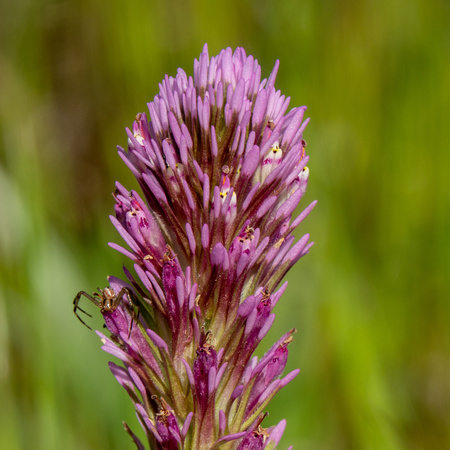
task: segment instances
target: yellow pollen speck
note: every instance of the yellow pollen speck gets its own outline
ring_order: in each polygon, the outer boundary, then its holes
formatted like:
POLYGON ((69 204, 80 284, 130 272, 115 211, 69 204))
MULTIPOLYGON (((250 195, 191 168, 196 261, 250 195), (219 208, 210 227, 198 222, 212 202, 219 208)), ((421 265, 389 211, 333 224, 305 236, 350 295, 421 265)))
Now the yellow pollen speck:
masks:
POLYGON ((279 239, 274 245, 274 248, 279 248, 282 244, 284 240, 284 238, 279 239))

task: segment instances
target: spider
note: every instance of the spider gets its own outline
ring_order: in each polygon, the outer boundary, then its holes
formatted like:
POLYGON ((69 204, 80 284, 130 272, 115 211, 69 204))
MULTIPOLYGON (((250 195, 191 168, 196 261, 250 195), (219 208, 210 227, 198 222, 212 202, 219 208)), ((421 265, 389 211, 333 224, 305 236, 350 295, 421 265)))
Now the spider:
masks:
MULTIPOLYGON (((88 316, 92 317, 89 313, 83 310, 79 305, 80 300, 82 296, 86 297, 88 299, 98 307, 99 307, 102 313, 115 311, 122 300, 124 295, 126 294, 129 304, 133 306, 137 303, 132 301, 132 299, 136 299, 132 291, 128 287, 123 287, 117 295, 111 287, 107 287, 103 289, 98 288, 98 292, 95 292, 91 295, 84 291, 79 291, 73 302, 74 306, 73 312, 81 322, 88 328, 92 330, 92 328, 83 321, 76 311, 79 310, 88 316)), ((130 336, 133 323, 137 318, 135 311, 133 310, 132 319, 129 330, 128 337, 130 336)))

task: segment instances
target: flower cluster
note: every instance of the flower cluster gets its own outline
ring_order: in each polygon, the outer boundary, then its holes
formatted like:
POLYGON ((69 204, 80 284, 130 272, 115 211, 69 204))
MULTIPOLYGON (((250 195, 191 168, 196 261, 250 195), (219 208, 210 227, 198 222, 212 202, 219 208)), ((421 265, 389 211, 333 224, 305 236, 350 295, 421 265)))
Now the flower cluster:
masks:
MULTIPOLYGON (((129 248, 109 244, 133 261, 135 276, 125 268, 127 282, 110 276, 107 300, 102 290, 96 303, 101 307, 109 337, 99 332, 104 350, 121 360, 122 366, 110 363, 111 371, 130 396, 151 449, 252 449, 275 448, 284 430, 285 421, 266 429, 262 427, 266 407, 271 398, 298 374, 298 369, 282 377, 294 329, 285 334, 260 359, 252 354, 275 320, 273 310, 288 284, 279 285, 285 274, 312 247, 307 234, 296 242, 292 232, 314 207, 315 201, 293 220, 293 213, 306 190, 308 173, 303 132, 308 120, 304 120, 305 107, 288 110, 289 99, 274 88, 278 61, 268 79, 261 80, 261 69, 257 61, 240 47, 233 51, 229 48, 210 58, 206 44, 199 59, 195 60, 193 78, 179 68, 175 78, 166 76, 159 86, 160 91, 148 105, 149 115, 139 113, 128 135, 128 150, 119 147, 119 154, 138 180, 143 196, 116 183, 115 216, 110 219, 129 248)), ((139 449, 145 447, 126 424, 126 429, 139 449)))

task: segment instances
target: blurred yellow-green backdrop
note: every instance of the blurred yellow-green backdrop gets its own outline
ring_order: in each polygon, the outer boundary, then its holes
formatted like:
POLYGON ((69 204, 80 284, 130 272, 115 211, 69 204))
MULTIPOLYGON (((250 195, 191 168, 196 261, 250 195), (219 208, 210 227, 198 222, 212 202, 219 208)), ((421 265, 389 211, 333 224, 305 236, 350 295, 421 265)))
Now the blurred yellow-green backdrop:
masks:
MULTIPOLYGON (((303 207, 316 198, 320 203, 298 232, 310 232, 317 245, 287 276, 290 284, 276 311, 278 317, 261 353, 281 334, 294 326, 299 330, 290 348, 289 370, 301 366, 301 375, 273 400, 266 426, 287 417, 288 425, 279 448, 314 449, 450 449, 449 269, 450 265, 450 3, 446 0, 225 0, 58 0, 0 1, 0 449, 130 449, 134 447, 121 426, 122 419, 139 431, 130 400, 110 374, 98 337, 80 324, 72 314, 72 299, 79 289, 91 291, 106 284, 106 275, 120 275, 125 258, 108 247, 107 241, 120 241, 107 216, 113 211, 112 186, 117 178, 129 188, 136 185, 115 151, 116 144, 126 145, 125 129, 158 91, 158 81, 181 66, 191 75, 193 62, 207 41, 211 56, 225 47, 242 46, 259 60, 267 77, 277 57, 282 61, 276 86, 291 97, 291 106, 307 105, 311 121, 305 133, 310 157, 310 185, 303 207)), ((101 326, 99 314, 91 323, 101 326)))

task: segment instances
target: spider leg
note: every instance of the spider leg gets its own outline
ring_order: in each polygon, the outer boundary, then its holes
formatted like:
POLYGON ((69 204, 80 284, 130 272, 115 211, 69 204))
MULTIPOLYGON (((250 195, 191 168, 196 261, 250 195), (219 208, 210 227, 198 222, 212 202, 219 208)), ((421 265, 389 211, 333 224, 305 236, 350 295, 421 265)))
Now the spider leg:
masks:
POLYGON ((78 314, 76 310, 79 310, 85 314, 90 317, 92 317, 90 314, 85 311, 80 307, 79 308, 79 303, 82 296, 86 297, 88 299, 93 302, 96 306, 99 306, 99 301, 97 300, 92 296, 84 291, 80 291, 76 296, 73 301, 74 307, 73 311, 74 313, 80 321, 82 323, 88 328, 92 330, 92 328, 85 323, 78 314))
MULTIPOLYGON (((113 310, 115 310, 119 305, 123 297, 129 290, 127 287, 123 287, 117 295, 112 299, 111 308, 113 310)), ((129 297, 127 294, 127 298, 129 299, 129 297)))
POLYGON ((129 304, 130 308, 132 312, 132 316, 129 328, 128 333, 127 339, 129 339, 132 331, 133 323, 138 320, 139 314, 140 313, 139 308, 139 302, 135 294, 129 288, 125 287, 120 291, 119 295, 121 299, 124 294, 126 294, 129 304), (136 307, 137 309, 137 314, 136 311, 136 307))

